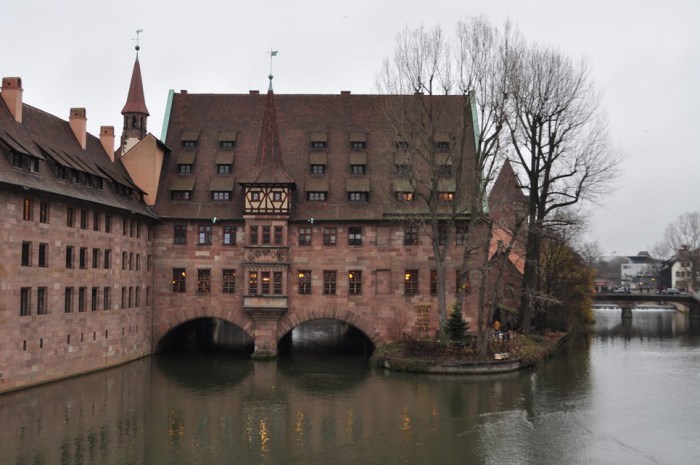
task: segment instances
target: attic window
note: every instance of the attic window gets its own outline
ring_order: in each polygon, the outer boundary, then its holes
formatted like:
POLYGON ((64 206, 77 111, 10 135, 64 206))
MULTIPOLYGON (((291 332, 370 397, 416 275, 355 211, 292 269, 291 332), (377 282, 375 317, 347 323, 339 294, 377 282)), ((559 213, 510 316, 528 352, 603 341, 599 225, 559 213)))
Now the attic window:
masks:
POLYGON ((199 132, 189 131, 183 133, 181 139, 183 148, 196 148, 197 142, 199 136, 199 132))
POLYGON ((327 142, 325 141, 312 141, 311 144, 311 148, 314 149, 323 149, 327 147, 327 142))
POLYGON ((191 198, 191 191, 172 191, 172 200, 182 200, 189 201, 191 198))
POLYGON ((311 147, 313 149, 323 149, 327 147, 327 132, 317 132, 310 135, 311 147))
POLYGON ((366 147, 366 142, 362 141, 355 141, 351 142, 351 148, 356 149, 365 149, 366 147))
POLYGON ((22 155, 20 153, 12 151, 12 164, 13 166, 18 168, 22 168, 23 162, 22 164, 23 159, 22 155))
POLYGON ((454 199, 454 192, 438 192, 438 200, 441 202, 452 202, 454 199))
POLYGON ((187 174, 191 173, 192 167, 192 165, 190 164, 181 164, 179 165, 178 166, 178 173, 181 174, 187 174))
POLYGON ((182 143, 183 148, 195 148, 196 146, 196 141, 190 140, 183 140, 182 143))
POLYGON ((236 144, 235 141, 227 140, 229 141, 225 140, 224 141, 220 141, 220 148, 225 150, 228 149, 234 149, 236 144))

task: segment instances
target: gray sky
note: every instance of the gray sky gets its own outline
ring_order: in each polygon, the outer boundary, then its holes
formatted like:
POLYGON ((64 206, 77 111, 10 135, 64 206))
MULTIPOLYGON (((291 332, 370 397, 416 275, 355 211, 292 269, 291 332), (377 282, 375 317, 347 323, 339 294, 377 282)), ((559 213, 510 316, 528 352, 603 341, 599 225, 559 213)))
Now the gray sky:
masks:
POLYGON ((135 30, 142 27, 140 60, 149 112, 149 131, 160 137, 168 89, 207 93, 244 93, 251 89, 266 90, 270 48, 280 51, 273 66, 276 93, 336 93, 345 89, 357 94, 375 92, 375 76, 384 58, 393 53, 395 34, 405 27, 440 25, 450 33, 458 20, 471 15, 484 15, 500 26, 508 17, 529 40, 556 47, 573 57, 586 57, 591 64, 594 80, 603 93, 603 106, 608 113, 612 142, 626 154, 617 191, 593 209, 590 239, 598 241, 604 254, 630 255, 648 248, 661 239, 665 226, 683 212, 700 210, 700 197, 695 191, 700 165, 697 136, 700 131, 700 55, 700 3, 695 0, 578 0, 503 0, 479 1, 457 0, 355 0, 351 3, 315 0, 220 1, 134 0, 25 0, 4 2, 0 10, 0 75, 22 77, 25 102, 67 120, 70 107, 86 107, 89 132, 97 134, 101 125, 112 125, 121 133, 121 109, 125 101, 134 60, 135 30))

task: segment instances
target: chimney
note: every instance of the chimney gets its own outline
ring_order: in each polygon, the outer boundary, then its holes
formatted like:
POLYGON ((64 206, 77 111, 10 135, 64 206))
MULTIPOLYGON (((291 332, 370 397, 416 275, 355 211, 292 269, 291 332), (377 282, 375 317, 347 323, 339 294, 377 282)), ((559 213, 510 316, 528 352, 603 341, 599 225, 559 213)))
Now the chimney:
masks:
POLYGON ((100 131, 100 141, 104 149, 112 161, 114 161, 114 152, 115 135, 113 126, 101 126, 100 131))
POLYGON ((85 150, 86 146, 87 135, 86 128, 87 123, 86 112, 85 108, 71 108, 70 111, 69 123, 72 130, 82 149, 85 150))
POLYGON ((5 102, 11 114, 18 123, 22 123, 22 110, 23 106, 22 97, 23 91, 20 77, 2 77, 2 86, 0 94, 5 102))

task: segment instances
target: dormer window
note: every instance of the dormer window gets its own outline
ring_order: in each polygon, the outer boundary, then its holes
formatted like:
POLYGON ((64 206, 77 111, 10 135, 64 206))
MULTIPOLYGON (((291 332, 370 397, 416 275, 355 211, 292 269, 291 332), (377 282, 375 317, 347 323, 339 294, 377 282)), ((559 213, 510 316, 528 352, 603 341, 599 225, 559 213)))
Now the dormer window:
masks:
POLYGON ((311 165, 311 173, 314 174, 320 175, 325 174, 326 170, 326 165, 324 164, 314 164, 316 165, 311 165))
POLYGON ((17 152, 13 151, 12 154, 12 166, 18 168, 22 168, 23 162, 23 158, 21 154, 17 152))
POLYGON ((79 183, 80 181, 80 174, 77 170, 73 169, 71 171, 71 181, 74 183, 79 183))
POLYGON ((362 132, 351 132, 350 135, 350 147, 355 150, 365 150, 367 141, 366 137, 366 133, 362 132))
POLYGON ((230 174, 231 172, 231 165, 229 164, 221 164, 217 165, 217 173, 220 174, 230 174))
POLYGON ((307 192, 307 199, 310 201, 325 201, 327 197, 327 192, 307 192))
POLYGON ((190 174, 192 170, 192 165, 190 164, 180 164, 182 165, 178 165, 178 173, 181 174, 190 174))
POLYGON ((359 165, 351 165, 351 172, 352 174, 361 175, 366 173, 366 165, 362 164, 357 164, 359 165))
POLYGON ((36 157, 29 156, 29 170, 34 173, 38 173, 39 171, 39 161, 36 157))
POLYGON ((366 202, 368 199, 368 192, 348 192, 348 200, 351 202, 366 202))
POLYGON ((351 148, 354 149, 365 149, 366 147, 366 142, 362 141, 355 141, 351 142, 351 148))
POLYGON ((413 192, 396 192, 396 196, 397 200, 401 202, 408 203, 412 202, 414 200, 414 196, 413 192))
POLYGON ((454 192, 439 192, 438 195, 438 200, 442 202, 452 202, 454 199, 454 192))
POLYGON ((172 191, 172 200, 182 200, 187 201, 191 200, 191 191, 172 191))
POLYGON ((220 141, 220 148, 225 150, 226 149, 234 149, 235 147, 235 141, 220 141))
POLYGON ((323 149, 327 148, 327 132, 317 132, 310 135, 310 140, 311 148, 315 150, 323 149))
POLYGON ((56 164, 55 167, 55 173, 58 178, 64 180, 66 179, 66 169, 63 165, 56 164))
POLYGON ((395 165, 395 170, 396 174, 404 176, 409 175, 411 171, 411 165, 405 164, 397 164, 399 165, 395 165))
POLYGON ((196 148, 199 135, 199 132, 193 131, 187 131, 182 134, 181 140, 182 142, 182 147, 185 149, 192 149, 196 148))

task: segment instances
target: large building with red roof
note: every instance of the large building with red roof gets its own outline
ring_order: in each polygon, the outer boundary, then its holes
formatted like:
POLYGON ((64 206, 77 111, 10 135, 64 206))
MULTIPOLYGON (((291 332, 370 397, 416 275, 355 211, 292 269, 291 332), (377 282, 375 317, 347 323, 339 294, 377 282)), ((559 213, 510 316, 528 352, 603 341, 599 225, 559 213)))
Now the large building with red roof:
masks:
POLYGON ((475 322, 475 312, 462 271, 473 174, 474 138, 471 104, 466 96, 315 95, 275 95, 271 82, 267 93, 225 94, 170 93, 163 141, 147 132, 148 111, 137 57, 123 114, 123 131, 116 151, 114 129, 102 126, 99 138, 85 132, 85 109, 72 109, 67 122, 22 102, 21 79, 4 77, 0 102, 0 185, 5 258, 0 265, 3 287, 0 312, 2 370, 0 392, 129 361, 167 347, 168 338, 197 321, 225 321, 237 327, 258 356, 275 356, 278 343, 301 323, 317 319, 334 319, 356 327, 375 345, 408 336, 435 334, 439 327, 437 251, 446 251, 439 261, 444 268, 447 306, 462 298, 464 315, 475 322), (395 114, 396 108, 429 108, 431 117, 411 126, 395 114), (432 218, 441 218, 439 229, 431 228, 432 218))

